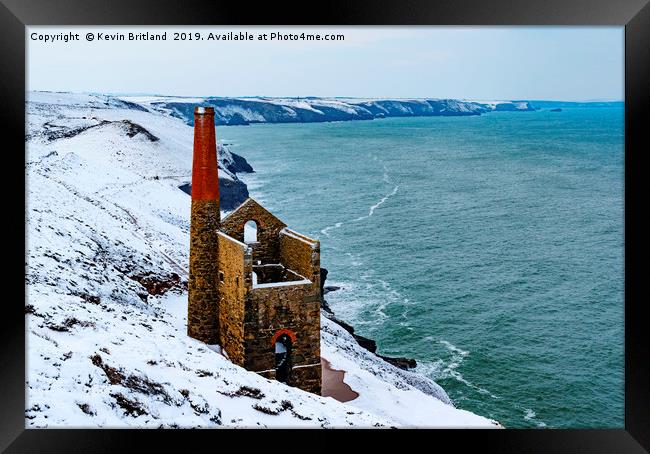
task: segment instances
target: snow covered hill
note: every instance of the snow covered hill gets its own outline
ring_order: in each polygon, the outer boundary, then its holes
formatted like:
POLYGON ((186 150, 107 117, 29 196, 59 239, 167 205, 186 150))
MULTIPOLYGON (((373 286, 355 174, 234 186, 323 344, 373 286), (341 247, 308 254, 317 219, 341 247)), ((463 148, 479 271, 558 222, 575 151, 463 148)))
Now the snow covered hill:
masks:
POLYGON ((189 124, 193 125, 193 109, 196 104, 214 107, 216 123, 220 125, 243 125, 253 123, 285 123, 366 120, 389 117, 437 116, 457 116, 478 115, 494 111, 530 111, 535 110, 528 101, 472 101, 448 99, 372 99, 307 97, 303 98, 268 98, 264 97, 236 98, 219 98, 215 97, 191 98, 160 96, 123 96, 119 99, 124 102, 137 103, 152 109, 181 118, 189 124))
MULTIPOLYGON (((27 206, 28 252, 26 272, 27 388, 26 427, 297 427, 411 427, 495 427, 495 422, 454 407, 445 392, 428 378, 396 368, 360 347, 347 332, 328 319, 322 318, 322 355, 337 369, 345 370, 345 381, 360 397, 344 404, 329 397, 321 397, 263 378, 229 362, 216 348, 212 349, 186 335, 187 280, 190 197, 178 187, 190 179, 192 129, 181 120, 149 106, 108 96, 55 93, 29 93, 27 105, 27 206)), ((222 177, 236 182, 236 175, 227 169, 243 164, 223 149, 219 153, 222 177)))

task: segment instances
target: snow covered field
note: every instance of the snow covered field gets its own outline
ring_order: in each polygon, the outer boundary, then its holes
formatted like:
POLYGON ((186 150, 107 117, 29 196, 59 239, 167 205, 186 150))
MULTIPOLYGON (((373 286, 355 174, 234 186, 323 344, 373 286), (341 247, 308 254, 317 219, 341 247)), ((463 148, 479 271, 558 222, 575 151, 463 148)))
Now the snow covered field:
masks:
MULTIPOLYGON (((496 422, 453 407, 444 390, 427 378, 395 368, 359 346, 344 329, 322 317, 321 353, 335 368, 345 370, 345 381, 360 397, 345 404, 270 381, 230 363, 220 352, 186 336, 187 275, 190 197, 177 187, 190 178, 193 129, 180 120, 132 99, 127 102, 110 96, 33 92, 28 94, 27 167, 27 223, 28 235, 26 323, 27 359, 26 427, 320 427, 496 427, 496 422)), ((220 168, 221 177, 237 178, 224 168, 220 168)), ((219 158, 228 160, 226 149, 219 158)))

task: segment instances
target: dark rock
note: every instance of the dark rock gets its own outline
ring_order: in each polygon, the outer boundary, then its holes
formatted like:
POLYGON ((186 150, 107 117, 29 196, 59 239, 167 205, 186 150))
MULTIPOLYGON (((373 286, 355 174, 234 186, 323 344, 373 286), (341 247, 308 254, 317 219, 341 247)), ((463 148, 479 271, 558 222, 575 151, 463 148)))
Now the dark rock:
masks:
POLYGON ((376 341, 356 334, 352 334, 355 339, 359 345, 372 353, 376 353, 377 347, 376 341))
POLYGON ((229 397, 240 397, 240 396, 253 398, 254 399, 261 399, 265 397, 265 395, 260 389, 244 385, 234 392, 226 392, 218 390, 216 391, 229 397))
POLYGON ((364 348, 372 353, 375 353, 377 348, 376 341, 357 334, 355 334, 355 329, 350 325, 334 316, 332 312, 330 312, 332 315, 328 317, 328 318, 336 323, 351 334, 358 344, 364 348))
POLYGON ((248 188, 245 183, 238 179, 234 180, 219 178, 220 202, 220 206, 222 210, 233 210, 246 200, 249 196, 248 188))
POLYGON ((135 417, 148 414, 147 413, 142 404, 138 401, 129 399, 120 393, 113 393, 109 395, 114 398, 116 402, 124 411, 124 415, 129 415, 135 417))
POLYGON ((177 287, 183 287, 183 283, 182 283, 179 275, 175 273, 172 273, 168 276, 162 277, 149 274, 143 275, 138 275, 128 276, 132 279, 140 283, 144 287, 150 295, 161 295, 167 292, 169 289, 177 287))
POLYGON ((120 385, 140 393, 147 395, 152 395, 161 396, 165 403, 170 403, 173 401, 161 384, 152 381, 146 377, 130 374, 127 376, 122 370, 111 366, 104 362, 102 358, 98 353, 90 357, 92 364, 102 369, 106 375, 109 381, 113 385, 120 385))
POLYGON ((235 113, 228 119, 226 124, 230 126, 233 125, 249 125, 250 123, 239 113, 235 113))
POLYGON ((322 297, 321 298, 321 310, 333 315, 333 312, 330 307, 326 300, 322 297))
POLYGON ((219 145, 217 150, 219 161, 219 169, 224 168, 234 174, 239 172, 244 173, 253 173, 254 171, 253 167, 247 162, 245 158, 232 152, 231 150, 224 145, 219 145))
POLYGON ((97 354, 90 357, 92 364, 102 369, 105 373, 111 384, 120 384, 125 378, 124 374, 119 370, 104 363, 102 357, 97 354))
POLYGON ((49 329, 60 332, 69 332, 71 328, 77 325, 84 327, 95 327, 95 324, 93 322, 81 321, 73 317, 71 318, 67 318, 59 325, 49 322, 46 325, 49 329))
POLYGON ((77 403, 77 404, 82 411, 87 414, 92 416, 96 415, 96 414, 87 403, 82 403, 84 404, 77 403))
POLYGON ((140 125, 129 120, 122 120, 121 122, 126 128, 126 132, 127 136, 132 138, 138 134, 143 134, 149 141, 154 142, 160 141, 158 137, 152 134, 145 128, 140 125))
POLYGON ((323 290, 323 294, 327 294, 327 293, 335 291, 340 290, 341 287, 337 286, 325 286, 323 290))
POLYGON ((186 193, 187 195, 191 196, 191 183, 186 183, 179 186, 178 185, 179 189, 186 193))
POLYGON ((321 296, 324 292, 324 288, 325 282, 327 278, 328 274, 328 270, 325 268, 321 267, 320 270, 320 280, 321 292, 321 296))
POLYGON ((229 170, 235 173, 241 172, 242 173, 254 173, 253 167, 249 164, 245 158, 235 153, 231 152, 232 157, 234 162, 234 167, 229 170))
POLYGON ((401 369, 406 370, 417 367, 417 362, 413 359, 402 357, 391 357, 380 355, 376 355, 381 358, 387 362, 401 369))
POLYGON ((560 112, 563 110, 560 108, 554 108, 549 110, 552 112, 560 112))
MULTIPOLYGON (((220 208, 223 210, 232 210, 237 207, 249 197, 249 193, 246 184, 238 179, 234 180, 223 178, 219 178, 220 204, 220 208)), ((191 196, 191 183, 186 183, 179 186, 182 191, 191 196)))
MULTIPOLYGON (((125 119, 126 120, 116 121, 101 120, 100 123, 73 128, 69 128, 52 125, 49 122, 44 124, 44 130, 42 134, 48 141, 52 141, 64 138, 72 138, 90 129, 111 124, 118 124, 124 128, 127 136, 132 138, 141 133, 148 141, 157 142, 159 138, 140 125, 125 119)), ((28 135, 25 140, 30 138, 28 135)))

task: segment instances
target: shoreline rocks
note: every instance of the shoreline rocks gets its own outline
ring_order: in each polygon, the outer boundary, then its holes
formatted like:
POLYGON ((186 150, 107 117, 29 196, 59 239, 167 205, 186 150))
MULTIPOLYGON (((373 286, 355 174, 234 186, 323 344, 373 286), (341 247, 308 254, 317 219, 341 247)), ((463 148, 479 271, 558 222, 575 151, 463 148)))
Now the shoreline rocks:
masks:
POLYGON ((340 289, 340 287, 324 285, 328 274, 328 270, 321 267, 321 308, 325 316, 340 326, 351 334, 359 345, 385 361, 403 370, 408 370, 416 367, 417 363, 415 359, 403 357, 393 357, 381 355, 376 353, 377 348, 377 344, 375 340, 365 337, 355 333, 355 328, 351 325, 337 318, 329 305, 323 296, 331 291, 335 291, 340 289))

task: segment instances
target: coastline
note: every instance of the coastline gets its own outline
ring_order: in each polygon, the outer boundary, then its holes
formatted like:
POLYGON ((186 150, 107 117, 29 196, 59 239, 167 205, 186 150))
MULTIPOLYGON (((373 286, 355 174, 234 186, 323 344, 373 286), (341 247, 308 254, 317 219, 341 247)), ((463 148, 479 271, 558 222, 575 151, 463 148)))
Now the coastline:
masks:
POLYGON ((325 294, 338 290, 339 288, 325 285, 328 273, 327 269, 321 267, 321 313, 330 320, 337 324, 350 333, 358 344, 362 347, 388 363, 403 370, 408 370, 413 369, 418 365, 415 359, 404 357, 393 357, 381 355, 377 353, 377 344, 375 340, 357 334, 354 327, 348 323, 338 318, 325 299, 325 294))
MULTIPOLYGON (((183 407, 185 400, 160 401, 159 396, 130 388, 129 395, 114 393, 121 380, 132 376, 160 385, 169 396, 178 391, 195 406, 209 402, 210 408, 224 410, 223 419, 217 413, 201 413, 183 424, 249 424, 270 408, 271 424, 290 420, 306 421, 283 408, 253 406, 245 421, 228 419, 227 413, 242 410, 235 403, 240 396, 233 386, 254 387, 269 398, 286 389, 234 368, 184 336, 184 310, 170 316, 169 298, 182 307, 185 294, 166 291, 173 287, 183 287, 188 210, 187 195, 178 189, 188 175, 185 161, 176 160, 177 144, 189 145, 187 127, 174 119, 119 106, 102 109, 94 115, 109 122, 73 137, 52 140, 29 135, 30 178, 37 182, 30 193, 33 209, 29 214, 35 251, 45 251, 30 256, 29 285, 32 307, 25 308, 34 336, 29 339, 37 348, 31 351, 29 378, 34 390, 29 396, 28 418, 33 426, 55 426, 68 424, 68 414, 57 414, 48 397, 51 383, 37 378, 52 367, 66 380, 57 382, 59 405, 69 406, 78 426, 107 424, 102 418, 110 416, 112 425, 177 424, 168 407, 183 407), (89 369, 99 396, 79 404, 72 399, 80 385, 72 378, 81 366, 89 369), (53 168, 73 198, 51 200, 48 196, 63 190, 47 178, 53 168), (133 136, 116 119, 126 117, 160 140, 152 141, 146 131, 133 136), (222 397, 211 395, 206 387, 223 376, 222 397), (114 413, 115 399, 135 415, 132 420, 114 413), (80 232, 68 218, 97 220, 80 232), (95 342, 84 343, 83 349, 75 342, 80 338, 93 339, 105 331, 100 350, 95 342), (157 349, 161 337, 175 339, 163 356, 157 349), (101 153, 106 140, 117 145, 115 154, 101 153), (80 251, 68 245, 86 239, 87 248, 80 251), (161 163, 157 168, 148 165, 152 155, 161 163), (156 203, 141 203, 144 193, 147 200, 155 196, 156 203), (118 371, 112 382, 102 376, 118 371), (43 225, 53 225, 52 231, 38 229, 43 225), (131 355, 132 346, 137 345, 137 355, 131 355), (47 356, 37 356, 46 347, 47 356), (85 177, 89 168, 94 178, 85 177), (105 176, 97 168, 109 170, 105 176), (54 268, 67 271, 51 273, 54 268), (71 351, 75 361, 68 362, 71 351)), ((343 326, 332 322, 324 311, 321 319, 322 355, 360 397, 354 404, 360 412, 350 413, 335 402, 326 402, 295 392, 289 392, 296 409, 310 407, 313 400, 330 424, 342 424, 337 416, 349 417, 351 425, 369 425, 371 414, 401 427, 494 426, 488 419, 455 407, 443 389, 426 377, 394 367, 364 347, 343 326), (410 409, 419 404, 423 410, 414 415, 410 409)), ((56 104, 28 105, 47 114, 41 122, 60 111, 56 104)), ((84 104, 73 98, 65 105, 73 105, 75 116, 83 115, 84 104)), ((64 128, 73 128, 76 119, 69 113, 64 128)), ((30 132, 49 131, 34 121, 30 132)))

